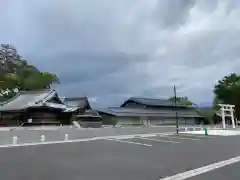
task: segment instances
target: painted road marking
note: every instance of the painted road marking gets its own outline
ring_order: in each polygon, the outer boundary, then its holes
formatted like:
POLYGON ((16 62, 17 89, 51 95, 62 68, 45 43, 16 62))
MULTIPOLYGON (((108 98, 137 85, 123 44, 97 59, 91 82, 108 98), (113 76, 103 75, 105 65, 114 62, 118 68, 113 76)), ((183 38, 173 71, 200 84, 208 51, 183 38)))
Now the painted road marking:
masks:
POLYGON ((60 144, 66 143, 83 142, 98 140, 113 139, 130 139, 135 137, 136 136, 149 136, 164 135, 168 135, 175 134, 172 132, 167 132, 163 133, 156 133, 140 134, 124 135, 106 136, 102 136, 91 138, 87 138, 71 140, 53 141, 43 142, 39 142, 25 143, 21 143, 14 145, 16 144, 6 144, 0 145, 0 148, 4 148, 19 147, 31 146, 42 145, 60 144))
POLYGON ((134 142, 121 140, 117 139, 107 139, 107 140, 120 142, 124 143, 135 144, 135 145, 148 146, 148 147, 153 145, 149 144, 146 144, 134 142))
POLYGON ((177 174, 173 176, 168 177, 160 179, 158 180, 184 180, 198 175, 203 174, 210 171, 220 168, 221 168, 228 165, 236 163, 240 161, 240 156, 239 156, 226 160, 222 161, 212 164, 205 166, 192 170, 177 174))
POLYGON ((164 135, 159 137, 163 137, 172 139, 176 139, 189 140, 200 140, 202 139, 192 138, 181 137, 171 136, 166 136, 165 137, 164 135))
POLYGON ((96 140, 100 140, 97 138, 87 138, 85 139, 70 140, 66 141, 54 141, 44 142, 28 143, 14 144, 10 144, 0 145, 0 148, 18 147, 33 146, 40 145, 44 145, 59 144, 67 143, 80 142, 84 142, 96 140))
POLYGON ((153 141, 159 142, 172 143, 179 143, 181 142, 175 141, 162 140, 150 138, 138 138, 141 139, 153 141))
POLYGON ((209 135, 211 136, 206 136, 202 135, 204 136, 198 135, 188 134, 180 133, 181 136, 190 137, 204 138, 218 138, 214 136, 213 136, 209 135))

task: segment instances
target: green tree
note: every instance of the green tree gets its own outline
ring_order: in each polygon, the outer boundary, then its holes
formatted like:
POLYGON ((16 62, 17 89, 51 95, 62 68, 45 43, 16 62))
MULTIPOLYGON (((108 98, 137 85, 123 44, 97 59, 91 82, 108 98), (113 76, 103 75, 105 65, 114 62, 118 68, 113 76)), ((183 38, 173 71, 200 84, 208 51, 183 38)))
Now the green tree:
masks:
POLYGON ((36 90, 50 88, 51 84, 58 82, 59 84, 59 81, 56 75, 46 72, 40 72, 37 68, 32 65, 29 65, 27 61, 22 59, 22 57, 18 54, 17 50, 14 46, 6 44, 1 44, 0 47, 0 63, 1 61, 0 68, 0 101, 5 100, 12 97, 13 96, 17 93, 16 89, 17 87, 17 90, 36 90))
POLYGON ((111 119, 113 127, 115 127, 116 126, 118 121, 118 117, 114 116, 111 118, 111 119))
MULTIPOLYGON (((176 97, 176 101, 181 104, 189 106, 192 106, 194 104, 187 98, 189 97, 176 97)), ((172 98, 169 98, 170 101, 171 99, 174 103, 175 98, 174 97, 170 97, 172 98)))
MULTIPOLYGON (((214 115, 216 112, 216 110, 211 108, 205 109, 206 108, 201 108, 196 104, 189 100, 188 97, 176 97, 176 101, 181 104, 192 107, 195 107, 196 108, 196 112, 201 116, 203 116, 204 120, 203 119, 205 125, 206 124, 211 124, 213 123, 213 119, 214 115)), ((174 97, 171 97, 170 100, 174 101, 174 97)))
POLYGON ((218 83, 214 86, 214 90, 213 91, 215 95, 214 102, 214 108, 216 109, 219 107, 216 105, 220 103, 225 104, 231 104, 235 105, 235 114, 238 119, 240 118, 240 76, 235 73, 233 73, 228 76, 223 77, 222 79, 218 81, 218 83))
POLYGON ((197 111, 198 114, 202 116, 203 116, 204 119, 203 120, 204 124, 213 124, 214 122, 214 120, 213 119, 216 112, 213 108, 198 108, 197 111))

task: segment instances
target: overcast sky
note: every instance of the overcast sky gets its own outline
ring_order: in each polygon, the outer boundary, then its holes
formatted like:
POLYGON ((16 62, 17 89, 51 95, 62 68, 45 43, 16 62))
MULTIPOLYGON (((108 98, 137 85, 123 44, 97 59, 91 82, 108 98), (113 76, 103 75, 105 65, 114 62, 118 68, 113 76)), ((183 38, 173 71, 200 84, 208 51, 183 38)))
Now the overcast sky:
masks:
POLYGON ((1 4, 0 11, 0 43, 7 43, 15 45, 21 54, 31 63, 37 66, 40 70, 55 73, 59 76, 61 83, 57 87, 61 95, 66 94, 70 96, 82 96, 87 95, 94 106, 113 106, 118 105, 131 96, 166 98, 173 95, 172 84, 176 84, 178 95, 188 96, 192 100, 197 103, 211 102, 213 98, 212 89, 217 80, 232 72, 240 73, 240 35, 239 31, 240 25, 240 0, 234 0, 110 0, 0 0, 1 4))

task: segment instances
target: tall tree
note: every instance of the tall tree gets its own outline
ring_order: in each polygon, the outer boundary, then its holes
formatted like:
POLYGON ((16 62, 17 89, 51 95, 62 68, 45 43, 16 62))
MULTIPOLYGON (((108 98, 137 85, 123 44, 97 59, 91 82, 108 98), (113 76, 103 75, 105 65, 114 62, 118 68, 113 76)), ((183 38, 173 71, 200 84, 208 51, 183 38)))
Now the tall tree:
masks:
MULTIPOLYGON (((181 104, 189 106, 192 106, 194 104, 187 98, 189 97, 176 97, 176 101, 181 104)), ((171 98, 168 99, 174 101, 175 97, 171 97, 171 98)))
POLYGON ((42 89, 49 88, 52 83, 60 82, 59 81, 56 75, 46 72, 40 72, 37 68, 32 65, 29 65, 27 61, 22 59, 22 58, 18 53, 17 49, 13 46, 8 44, 1 44, 0 47, 0 63, 1 61, 0 68, 0 100, 5 100, 12 97, 13 96, 20 90, 37 90, 42 89))
POLYGON ((223 77, 222 79, 218 81, 218 82, 215 86, 213 91, 215 95, 214 104, 215 102, 215 107, 217 107, 217 104, 221 103, 224 104, 232 104, 236 106, 235 109, 235 114, 238 119, 240 118, 240 77, 237 73, 233 73, 228 76, 223 77))
MULTIPOLYGON (((204 119, 203 120, 204 124, 212 124, 213 122, 213 118, 216 111, 214 109, 210 108, 206 109, 207 108, 201 108, 196 104, 189 100, 188 97, 176 97, 177 102, 184 105, 192 107, 195 107, 196 111, 199 115, 203 116, 204 119)), ((174 101, 174 97, 172 97, 168 100, 170 100, 174 101)))

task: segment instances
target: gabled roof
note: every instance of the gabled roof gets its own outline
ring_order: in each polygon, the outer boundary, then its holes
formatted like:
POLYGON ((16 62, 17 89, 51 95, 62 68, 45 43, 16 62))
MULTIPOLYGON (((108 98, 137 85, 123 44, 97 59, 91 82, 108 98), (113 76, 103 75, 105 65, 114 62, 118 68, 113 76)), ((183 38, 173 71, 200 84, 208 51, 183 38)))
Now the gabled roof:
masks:
POLYGON ((101 117, 98 112, 97 110, 89 109, 85 111, 84 114, 78 115, 76 116, 81 118, 82 117, 99 117, 100 118, 101 117))
POLYGON ((42 107, 46 107, 56 109, 58 109, 65 112, 69 112, 77 110, 76 108, 70 107, 67 105, 61 102, 61 101, 58 96, 57 92, 53 89, 46 89, 46 90, 26 91, 20 91, 16 96, 9 100, 3 103, 0 107, 0 111, 21 111, 31 107, 32 108, 42 107), (51 102, 51 101, 53 98, 57 100, 57 104, 56 102, 51 102))
POLYGON ((64 104, 65 104, 71 107, 78 107, 84 109, 91 109, 89 102, 87 97, 71 97, 69 98, 65 98, 64 100, 64 104))
MULTIPOLYGON (((139 117, 143 116, 144 117, 151 117, 149 116, 156 117, 175 117, 176 115, 176 111, 172 109, 150 109, 132 108, 115 107, 112 107, 108 108, 96 109, 100 112, 98 113, 103 113, 115 116, 124 116, 139 117)), ((191 108, 186 108, 177 110, 179 118, 180 117, 201 117, 196 111, 195 109, 191 108)))
MULTIPOLYGON (((174 107, 175 105, 173 101, 172 100, 160 99, 146 98, 132 97, 130 98, 121 105, 121 107, 124 107, 127 103, 132 102, 138 103, 149 106, 161 106, 174 107)), ((185 105, 181 104, 177 102, 177 107, 188 107, 185 105)))
POLYGON ((16 96, 9 100, 3 103, 0 109, 0 111, 9 111, 22 110, 32 106, 42 104, 50 99, 56 95, 56 91, 51 89, 46 89, 46 90, 28 91, 20 91, 16 96))

